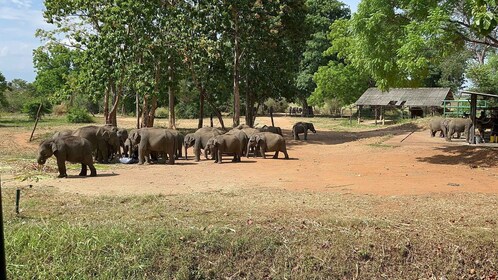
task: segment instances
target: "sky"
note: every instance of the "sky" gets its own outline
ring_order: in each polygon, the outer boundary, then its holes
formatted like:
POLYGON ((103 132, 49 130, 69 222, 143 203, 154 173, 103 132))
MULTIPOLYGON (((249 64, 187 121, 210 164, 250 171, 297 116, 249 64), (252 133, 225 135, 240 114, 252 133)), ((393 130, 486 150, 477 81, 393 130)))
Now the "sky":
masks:
MULTIPOLYGON (((7 81, 18 78, 31 82, 34 81, 36 74, 33 65, 32 56, 33 50, 42 44, 39 38, 34 37, 37 29, 50 29, 51 26, 44 21, 43 15, 44 5, 42 0, 0 0, 0 71, 5 77, 7 81)), ((343 0, 342 2, 349 6, 352 12, 355 12, 358 4, 360 0, 343 0)))

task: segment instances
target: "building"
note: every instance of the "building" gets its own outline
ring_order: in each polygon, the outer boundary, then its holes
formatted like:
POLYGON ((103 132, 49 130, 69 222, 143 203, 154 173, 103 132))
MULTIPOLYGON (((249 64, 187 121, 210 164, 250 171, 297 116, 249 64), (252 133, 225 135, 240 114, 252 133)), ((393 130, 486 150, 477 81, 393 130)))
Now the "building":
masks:
POLYGON ((369 107, 375 110, 375 119, 380 116, 380 120, 384 121, 384 110, 395 108, 401 109, 408 108, 412 117, 418 116, 423 117, 427 115, 434 115, 435 112, 441 112, 444 100, 454 100, 453 94, 450 88, 393 88, 386 92, 382 92, 379 88, 368 88, 365 92, 355 103, 358 108, 358 122, 362 121, 361 120, 360 112, 363 107, 369 107))

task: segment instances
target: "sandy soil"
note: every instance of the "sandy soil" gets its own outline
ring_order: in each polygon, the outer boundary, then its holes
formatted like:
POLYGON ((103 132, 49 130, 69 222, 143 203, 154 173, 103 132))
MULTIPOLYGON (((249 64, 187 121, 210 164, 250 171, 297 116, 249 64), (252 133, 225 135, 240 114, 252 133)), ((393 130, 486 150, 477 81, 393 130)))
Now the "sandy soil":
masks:
MULTIPOLYGON (((135 165, 113 164, 106 170, 98 170, 99 177, 83 178, 76 176, 79 171, 69 170, 70 178, 64 179, 45 179, 33 184, 53 186, 64 192, 72 192, 91 195, 175 194, 190 192, 223 191, 252 188, 265 188, 304 191, 334 192, 392 196, 397 195, 415 195, 437 193, 472 192, 498 194, 498 149, 470 146, 463 143, 463 139, 449 143, 439 138, 430 138, 427 130, 414 130, 414 126, 410 125, 394 128, 380 128, 373 131, 344 133, 329 131, 316 124, 317 134, 310 134, 308 141, 291 140, 290 129, 295 119, 282 117, 278 120, 287 140, 290 160, 279 159, 245 158, 239 163, 231 163, 227 156, 227 162, 219 165, 205 159, 198 163, 193 162, 193 151, 189 149, 189 160, 178 160, 174 166, 161 164, 145 165, 135 165)), ((36 149, 36 143, 28 143, 29 133, 17 134, 10 145, 16 145, 24 149, 36 149)), ((23 184, 12 180, 7 180, 8 185, 23 184)))

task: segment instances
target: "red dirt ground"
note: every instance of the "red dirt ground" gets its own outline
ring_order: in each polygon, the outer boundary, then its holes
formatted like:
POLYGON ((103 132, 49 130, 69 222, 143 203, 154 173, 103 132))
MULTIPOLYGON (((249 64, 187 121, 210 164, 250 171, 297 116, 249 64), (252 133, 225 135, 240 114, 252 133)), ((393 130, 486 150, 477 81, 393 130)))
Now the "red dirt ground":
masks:
MULTIPOLYGON (((129 165, 119 164, 111 165, 109 170, 98 170, 99 176, 82 178, 75 176, 79 171, 69 170, 70 178, 64 179, 43 179, 35 184, 54 186, 65 192, 72 192, 91 195, 176 194, 190 192, 219 191, 254 188, 265 188, 301 191, 335 192, 390 196, 397 195, 415 195, 437 193, 473 192, 498 194, 498 149, 478 147, 463 144, 463 139, 449 143, 439 138, 430 138, 427 130, 418 130, 411 134, 414 129, 412 124, 396 128, 386 128, 373 131, 340 133, 326 130, 316 125, 317 134, 310 134, 307 141, 291 140, 290 129, 293 119, 281 117, 278 124, 284 128, 284 135, 287 140, 290 160, 279 159, 243 158, 241 163, 233 163, 227 158, 226 163, 219 165, 205 159, 198 163, 193 162, 193 152, 189 148, 189 160, 178 160, 174 166, 160 164, 148 165, 129 165)), ((16 138, 17 144, 24 148, 30 147, 36 150, 36 144, 27 143, 25 134, 16 138)), ((19 184, 10 180, 9 184, 19 184)))

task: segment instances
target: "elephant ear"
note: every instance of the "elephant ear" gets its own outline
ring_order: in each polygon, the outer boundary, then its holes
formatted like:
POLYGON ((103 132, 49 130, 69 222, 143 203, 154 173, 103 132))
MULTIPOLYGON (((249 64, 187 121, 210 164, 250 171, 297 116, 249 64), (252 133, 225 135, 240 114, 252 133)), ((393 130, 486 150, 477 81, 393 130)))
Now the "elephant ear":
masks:
POLYGON ((139 133, 137 132, 135 132, 133 133, 131 138, 133 143, 139 143, 141 139, 141 137, 139 133))
POLYGON ((54 153, 54 154, 59 150, 59 146, 58 146, 56 141, 52 141, 51 146, 52 153, 54 153))

